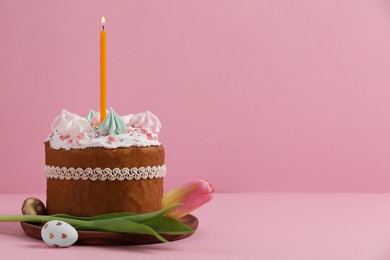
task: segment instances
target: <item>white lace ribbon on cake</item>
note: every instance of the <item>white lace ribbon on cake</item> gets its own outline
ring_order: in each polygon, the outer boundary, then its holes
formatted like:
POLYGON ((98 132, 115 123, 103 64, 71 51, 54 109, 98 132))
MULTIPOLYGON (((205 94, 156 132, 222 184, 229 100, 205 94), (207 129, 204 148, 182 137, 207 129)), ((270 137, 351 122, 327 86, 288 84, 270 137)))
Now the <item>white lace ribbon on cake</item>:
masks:
POLYGON ((166 173, 166 165, 154 166, 126 168, 116 168, 112 169, 108 168, 100 169, 102 168, 87 168, 85 169, 81 168, 77 168, 69 167, 71 168, 46 165, 44 168, 44 172, 47 178, 51 178, 63 180, 96 180, 102 180, 100 181, 110 180, 112 181, 117 180, 121 181, 126 180, 134 180, 160 178, 165 177, 166 173))

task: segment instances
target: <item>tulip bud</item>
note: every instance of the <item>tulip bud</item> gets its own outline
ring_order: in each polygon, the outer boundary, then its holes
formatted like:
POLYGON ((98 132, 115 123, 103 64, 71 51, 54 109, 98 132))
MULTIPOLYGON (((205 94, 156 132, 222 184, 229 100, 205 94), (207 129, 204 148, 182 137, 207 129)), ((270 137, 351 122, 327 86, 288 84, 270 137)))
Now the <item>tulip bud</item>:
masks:
POLYGON ((184 216, 188 214, 198 208, 212 199, 213 197, 214 188, 211 183, 204 180, 198 179, 200 180, 194 180, 192 181, 170 190, 163 196, 162 203, 163 208, 167 208, 174 205, 183 204, 167 212, 166 215, 172 218, 176 219, 184 216))

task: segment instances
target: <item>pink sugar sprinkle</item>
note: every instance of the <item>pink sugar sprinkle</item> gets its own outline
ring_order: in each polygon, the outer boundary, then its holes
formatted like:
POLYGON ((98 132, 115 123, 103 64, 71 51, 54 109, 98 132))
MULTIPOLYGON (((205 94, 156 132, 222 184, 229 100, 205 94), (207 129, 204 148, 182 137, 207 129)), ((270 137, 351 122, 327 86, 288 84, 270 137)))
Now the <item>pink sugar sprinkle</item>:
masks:
POLYGON ((152 140, 153 139, 151 133, 146 133, 147 138, 148 140, 152 140))
POLYGON ((62 140, 68 139, 70 136, 69 135, 65 136, 61 135, 59 138, 62 140))
POLYGON ((112 136, 108 135, 110 136, 107 136, 108 140, 111 142, 115 142, 116 138, 112 136))

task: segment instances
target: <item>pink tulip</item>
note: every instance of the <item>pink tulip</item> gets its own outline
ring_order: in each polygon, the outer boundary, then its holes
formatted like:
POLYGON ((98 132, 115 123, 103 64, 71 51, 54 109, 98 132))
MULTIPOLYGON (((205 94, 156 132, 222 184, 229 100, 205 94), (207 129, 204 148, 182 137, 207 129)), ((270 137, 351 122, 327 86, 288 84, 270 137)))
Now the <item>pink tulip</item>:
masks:
POLYGON ((170 190, 163 196, 162 203, 163 209, 174 205, 183 204, 167 212, 166 215, 172 218, 176 219, 184 216, 188 214, 198 208, 212 199, 213 197, 214 188, 211 183, 204 180, 198 179, 200 180, 194 180, 192 181, 170 190))

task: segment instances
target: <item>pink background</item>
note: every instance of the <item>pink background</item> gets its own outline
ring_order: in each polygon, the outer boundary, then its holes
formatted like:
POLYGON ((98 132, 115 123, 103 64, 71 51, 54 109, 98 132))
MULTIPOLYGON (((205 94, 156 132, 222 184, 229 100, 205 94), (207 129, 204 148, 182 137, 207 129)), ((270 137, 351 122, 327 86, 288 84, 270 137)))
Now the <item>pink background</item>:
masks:
POLYGON ((84 115, 92 108, 99 109, 99 36, 101 15, 105 15, 108 41, 108 103, 121 115, 149 110, 161 118, 163 129, 160 138, 166 147, 168 171, 166 188, 194 178, 211 179, 219 192, 240 191, 360 192, 390 192, 390 4, 384 0, 352 0, 204 1, 171 0, 167 1, 22 1, 0 0, 0 121, 0 192, 41 192, 45 191, 43 141, 49 133, 50 123, 62 108, 84 115))

